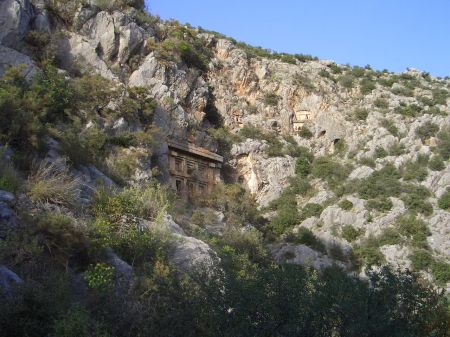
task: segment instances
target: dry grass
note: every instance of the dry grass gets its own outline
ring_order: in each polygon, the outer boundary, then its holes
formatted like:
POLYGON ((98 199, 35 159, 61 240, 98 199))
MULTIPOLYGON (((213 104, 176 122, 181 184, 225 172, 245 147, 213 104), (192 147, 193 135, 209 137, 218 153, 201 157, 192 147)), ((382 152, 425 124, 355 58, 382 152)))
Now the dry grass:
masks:
POLYGON ((30 175, 28 179, 29 189, 29 196, 34 202, 49 203, 68 206, 74 205, 79 195, 81 182, 80 179, 71 175, 64 159, 63 159, 52 162, 46 161, 42 161, 37 165, 35 167, 34 173, 30 175))

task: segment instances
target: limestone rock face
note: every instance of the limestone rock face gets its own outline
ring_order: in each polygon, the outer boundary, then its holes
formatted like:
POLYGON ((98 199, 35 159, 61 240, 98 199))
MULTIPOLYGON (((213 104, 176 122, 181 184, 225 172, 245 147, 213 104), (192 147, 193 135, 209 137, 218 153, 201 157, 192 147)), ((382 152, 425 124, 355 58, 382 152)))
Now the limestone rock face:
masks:
POLYGON ((34 65, 30 57, 15 50, 4 46, 0 45, 0 78, 4 75, 5 71, 8 67, 13 66, 24 65, 24 76, 29 80, 38 72, 38 68, 34 65))
POLYGON ((1 265, 3 266, 0 266, 0 292, 7 295, 11 295, 11 292, 14 285, 23 283, 23 280, 15 273, 9 269, 5 266, 1 265))
POLYGON ((33 11, 29 0, 2 0, 0 3, 0 44, 8 47, 17 48, 23 44, 22 41, 28 32, 31 19, 33 15, 33 11))

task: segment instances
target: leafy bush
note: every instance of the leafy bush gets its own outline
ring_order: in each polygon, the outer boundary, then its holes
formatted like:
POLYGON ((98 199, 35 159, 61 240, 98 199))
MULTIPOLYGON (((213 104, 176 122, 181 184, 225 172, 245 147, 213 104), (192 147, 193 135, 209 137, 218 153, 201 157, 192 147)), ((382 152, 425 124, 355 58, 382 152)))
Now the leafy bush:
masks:
POLYGON ((263 262, 267 257, 267 252, 264 246, 263 242, 262 233, 255 229, 247 230, 233 228, 226 231, 223 236, 222 240, 224 244, 229 246, 236 250, 240 254, 246 254, 251 261, 256 262, 263 262))
POLYGON ((380 197, 399 196, 402 190, 401 188, 401 184, 399 181, 400 175, 397 170, 393 165, 388 164, 385 167, 378 171, 373 172, 372 175, 362 180, 361 181, 358 186, 357 189, 360 196, 365 199, 374 199, 380 197))
POLYGON ((389 103, 386 99, 379 97, 374 100, 374 106, 381 109, 385 109, 389 108, 389 103))
POLYGON ((280 99, 281 98, 277 95, 273 93, 269 93, 265 94, 263 101, 265 105, 272 106, 277 106, 280 99))
POLYGON ((446 105, 447 103, 447 99, 450 95, 448 91, 446 89, 436 88, 432 90, 432 92, 434 104, 441 105, 446 105))
POLYGON ((403 165, 401 169, 403 177, 405 181, 413 180, 422 181, 427 177, 428 173, 427 168, 422 166, 417 160, 416 162, 408 161, 403 165))
POLYGON ((450 131, 449 129, 445 129, 438 133, 437 136, 438 140, 437 151, 441 156, 444 160, 446 160, 450 159, 450 131))
POLYGON ((303 138, 308 139, 312 138, 313 135, 309 128, 305 126, 302 126, 298 132, 298 135, 303 138))
POLYGON ((354 80, 355 80, 354 76, 350 74, 340 76, 338 81, 341 86, 347 89, 349 89, 353 88, 354 84, 354 80))
POLYGON ((416 134, 422 141, 423 142, 436 134, 439 130, 439 126, 436 124, 429 121, 428 121, 416 129, 416 134))
POLYGON ((412 266, 414 270, 427 270, 431 265, 433 261, 433 259, 430 252, 426 250, 422 249, 418 249, 413 252, 409 257, 411 261, 412 266))
POLYGON ((48 202, 56 204, 70 206, 75 204, 80 191, 81 183, 79 179, 71 175, 68 168, 63 160, 53 162, 43 161, 36 167, 35 172, 30 175, 28 179, 30 198, 35 202, 48 202))
POLYGON ((10 162, 2 159, 3 152, 0 147, 0 190, 4 190, 9 192, 14 193, 18 192, 22 184, 22 182, 19 174, 10 162))
POLYGON ((291 238, 292 242, 305 245, 317 251, 324 253, 326 253, 326 248, 324 244, 308 229, 304 227, 300 227, 297 232, 295 236, 291 238))
POLYGON ((362 108, 358 108, 354 110, 354 118, 357 120, 366 120, 369 114, 369 111, 366 109, 362 108))
POLYGON ((386 227, 382 232, 377 238, 378 244, 381 247, 385 245, 397 245, 402 243, 403 241, 401 236, 397 228, 390 227, 386 227))
POLYGON ((426 216, 433 214, 433 208, 431 204, 426 199, 431 195, 430 191, 426 188, 422 186, 417 186, 409 184, 402 187, 403 191, 401 198, 409 210, 421 213, 426 216))
POLYGON ((396 136, 398 136, 398 129, 393 121, 387 119, 383 119, 381 125, 393 135, 396 136))
POLYGON ((444 169, 445 167, 445 165, 443 159, 439 155, 435 155, 429 160, 428 165, 429 169, 430 169, 433 171, 440 171, 444 169))
POLYGON ((425 222, 424 222, 413 215, 403 216, 398 219, 397 222, 399 233, 411 240, 412 245, 419 248, 424 248, 424 249, 428 247, 427 241, 427 237, 431 234, 425 222))
POLYGON ((374 265, 378 266, 382 265, 385 261, 384 255, 380 252, 379 243, 374 237, 370 237, 365 240, 362 244, 355 247, 353 251, 355 257, 356 267, 362 267, 364 264, 368 266, 372 266, 374 265))
POLYGON ((431 265, 431 271, 435 279, 440 285, 445 286, 449 281, 450 283, 450 265, 448 262, 442 261, 434 261, 431 265))
POLYGON ((399 106, 394 109, 394 112, 397 113, 406 117, 416 117, 420 114, 422 113, 422 108, 419 106, 415 104, 408 105, 404 104, 401 103, 399 106))
POLYGON ((377 158, 383 158, 389 155, 388 154, 388 153, 383 147, 377 146, 374 153, 374 157, 377 158))
POLYGON ((450 210, 450 191, 446 191, 438 200, 438 204, 439 208, 446 210, 450 210))
POLYGON ((360 90, 363 95, 366 95, 372 92, 376 87, 376 83, 372 81, 373 80, 367 78, 363 78, 360 83, 360 90))
POLYGON ((368 200, 366 205, 368 209, 372 210, 376 210, 382 212, 386 212, 392 209, 393 205, 391 200, 389 198, 385 197, 379 197, 381 198, 370 199, 368 200))
POLYGON ((400 86, 394 87, 391 91, 393 94, 401 96, 412 97, 414 96, 414 91, 409 88, 400 86))
POLYGON ((329 157, 319 157, 314 160, 312 166, 312 175, 318 178, 320 178, 326 181, 333 186, 340 183, 345 180, 348 176, 350 172, 349 168, 335 161, 329 157))
POLYGON ((309 175, 311 172, 311 165, 313 160, 312 156, 304 155, 306 156, 301 156, 297 158, 296 163, 295 172, 296 174, 302 176, 300 177, 305 177, 309 175))
POLYGON ((374 160, 374 159, 367 157, 361 157, 358 164, 366 166, 373 168, 375 168, 376 164, 374 160))
POLYGON ((344 225, 341 230, 341 234, 342 238, 343 238, 349 242, 353 242, 357 240, 363 233, 364 231, 361 229, 356 229, 354 226, 350 225, 344 225))
POLYGON ((352 209, 354 205, 353 204, 352 202, 346 199, 343 200, 338 203, 339 207, 343 209, 343 210, 347 210, 347 211, 352 209))
POLYGON ((311 203, 306 203, 308 204, 304 205, 301 211, 300 219, 303 220, 304 220, 311 217, 319 217, 323 210, 323 206, 319 205, 321 204, 311 203))
POLYGON ((89 267, 86 273, 86 279, 88 287, 95 290, 99 292, 105 292, 109 290, 112 285, 113 278, 114 272, 114 268, 106 264, 102 263, 98 263, 89 267))

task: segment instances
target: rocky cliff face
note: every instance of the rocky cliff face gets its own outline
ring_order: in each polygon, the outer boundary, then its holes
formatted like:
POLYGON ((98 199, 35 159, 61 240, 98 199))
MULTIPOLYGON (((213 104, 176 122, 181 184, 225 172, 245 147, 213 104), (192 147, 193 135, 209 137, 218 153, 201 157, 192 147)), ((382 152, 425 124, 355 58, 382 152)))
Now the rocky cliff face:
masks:
MULTIPOLYGON (((222 36, 182 26, 175 22, 164 22, 145 16, 136 8, 103 8, 92 1, 82 3, 72 2, 74 11, 68 14, 57 7, 46 6, 46 1, 4 0, 0 4, 0 75, 8 65, 27 64, 27 77, 39 72, 27 43, 31 31, 37 34, 51 34, 51 44, 61 68, 71 72, 95 72, 121 86, 144 87, 148 96, 156 99, 155 123, 167 137, 187 139, 213 151, 221 151, 220 142, 211 130, 221 127, 233 135, 250 126, 271 137, 240 137, 228 150, 229 176, 253 194, 261 207, 266 207, 280 196, 296 173, 297 155, 285 150, 289 145, 304 147, 316 157, 333 156, 334 160, 351 169, 345 180, 358 184, 390 164, 403 173, 421 160, 430 161, 438 157, 439 133, 450 125, 449 81, 435 78, 414 69, 398 74, 336 64, 330 61, 294 58, 284 59, 272 54, 253 56, 250 49, 222 36), (269 151, 275 140, 280 152, 269 151)), ((324 209, 321 213, 304 219, 296 227, 308 228, 329 243, 338 244, 345 248, 381 234, 411 208, 399 194, 386 197, 392 206, 385 210, 375 210, 367 205, 369 200, 356 191, 335 189, 320 175, 311 180, 312 190, 308 195, 297 197, 297 206, 300 213, 306 204, 319 204, 324 209), (342 229, 350 224, 359 235, 353 239, 342 237, 342 229), (352 204, 346 210, 337 205, 344 199, 352 204)), ((431 204, 432 209, 417 216, 427 223, 430 233, 426 239, 434 257, 448 261, 450 250, 450 213, 438 207, 438 201, 448 190, 450 179, 450 164, 444 154, 440 170, 424 165, 425 177, 419 179, 402 176, 400 180, 416 188, 424 187, 430 194, 423 202, 431 204)), ((411 247, 401 241, 381 246, 381 251, 387 261, 402 266, 410 266, 411 247)), ((273 250, 278 261, 288 250, 303 255, 304 250, 279 243, 273 250)), ((329 263, 327 254, 311 253, 313 264, 329 263)), ((165 154, 168 146, 162 142, 158 154, 165 154)), ((131 129, 125 120, 118 124, 131 129)), ((306 262, 296 255, 292 260, 306 262)))

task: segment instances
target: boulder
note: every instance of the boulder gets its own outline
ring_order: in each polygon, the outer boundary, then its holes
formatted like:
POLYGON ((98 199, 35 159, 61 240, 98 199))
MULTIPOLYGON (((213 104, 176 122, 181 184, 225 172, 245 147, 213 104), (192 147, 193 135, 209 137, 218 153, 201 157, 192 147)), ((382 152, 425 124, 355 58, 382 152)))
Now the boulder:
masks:
POLYGON ((12 231, 14 231, 18 229, 20 223, 18 218, 16 214, 10 207, 7 203, 3 202, 0 202, 0 238, 5 238, 8 233, 12 231))
POLYGON ((1 292, 5 295, 10 295, 12 291, 13 286, 19 284, 23 283, 23 280, 15 273, 2 264, 0 267, 0 292, 1 292))
POLYGON ((2 0, 0 3, 0 44, 9 47, 17 49, 18 47, 22 45, 22 41, 28 32, 33 13, 32 7, 29 0, 2 0))
POLYGON ((15 196, 11 193, 6 191, 0 190, 0 203, 4 203, 8 205, 12 205, 14 204, 16 200, 15 196))
POLYGON ((34 75, 38 73, 38 68, 34 64, 30 57, 15 50, 4 46, 0 45, 0 77, 2 77, 8 67, 15 66, 24 65, 24 70, 23 75, 27 80, 31 80, 34 76, 34 75))

